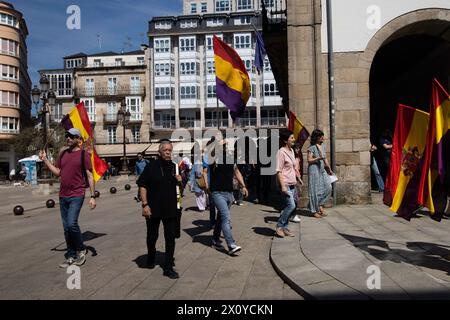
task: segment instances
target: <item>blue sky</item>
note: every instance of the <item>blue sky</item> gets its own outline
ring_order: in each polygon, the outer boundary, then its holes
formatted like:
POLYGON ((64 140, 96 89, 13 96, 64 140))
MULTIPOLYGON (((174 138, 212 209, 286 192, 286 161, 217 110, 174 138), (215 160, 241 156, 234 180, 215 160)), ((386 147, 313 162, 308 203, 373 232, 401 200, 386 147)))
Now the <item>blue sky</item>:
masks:
POLYGON ((155 16, 182 15, 182 0, 48 0, 9 0, 17 10, 22 11, 28 27, 29 35, 27 39, 29 72, 33 85, 38 83, 39 76, 36 70, 54 68, 62 68, 62 57, 68 55, 80 52, 91 53, 106 51, 115 51, 119 52, 123 49, 127 51, 139 49, 142 42, 148 43, 147 33, 148 21, 155 16), (69 30, 66 26, 66 22, 70 15, 65 12, 70 5, 78 5, 81 13, 81 30, 69 30), (101 38, 101 49, 99 43, 98 34, 101 38), (123 44, 128 41, 132 46, 123 44))

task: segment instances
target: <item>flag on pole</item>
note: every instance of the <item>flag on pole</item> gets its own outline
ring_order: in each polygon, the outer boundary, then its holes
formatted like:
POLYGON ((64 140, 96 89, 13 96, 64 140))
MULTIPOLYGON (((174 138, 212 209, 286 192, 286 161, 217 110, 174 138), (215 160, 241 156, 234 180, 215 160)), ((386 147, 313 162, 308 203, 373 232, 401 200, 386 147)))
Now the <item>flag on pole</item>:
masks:
POLYGON ((429 118, 429 114, 423 111, 407 106, 399 104, 397 114, 396 126, 393 139, 389 171, 387 177, 383 200, 385 204, 389 206, 391 210, 400 216, 409 221, 413 215, 413 212, 420 207, 417 200, 417 194, 419 186, 421 169, 423 161, 422 157, 426 146, 426 135, 423 133, 427 132, 429 118))
POLYGON ((297 117, 294 113, 290 111, 289 116, 288 129, 293 132, 294 136, 294 137, 299 144, 301 149, 303 145, 310 135, 309 133, 303 124, 297 117))
POLYGON ((263 70, 264 64, 264 60, 266 55, 266 51, 261 33, 256 30, 255 31, 256 36, 255 57, 255 66, 258 72, 258 74, 263 70))
POLYGON ((441 220, 447 201, 447 187, 444 185, 446 172, 446 167, 450 161, 449 151, 450 139, 450 96, 436 79, 433 79, 432 86, 432 93, 429 124, 427 138, 427 146, 425 152, 424 169, 421 176, 418 197, 418 202, 429 209, 431 217, 437 221, 441 220), (446 143, 446 148, 443 147, 446 143))
POLYGON ((71 128, 75 128, 79 129, 82 135, 83 140, 83 144, 81 147, 91 153, 92 170, 94 181, 97 182, 101 178, 108 168, 107 163, 100 158, 96 152, 93 142, 93 137, 92 133, 91 126, 88 115, 83 102, 81 102, 73 108, 68 114, 64 116, 60 123, 65 130, 69 130, 71 128))
POLYGON ((233 120, 234 120, 242 115, 245 109, 246 104, 250 96, 250 80, 244 64, 236 51, 224 42, 214 35, 213 39, 216 81, 216 94, 218 99, 223 102, 230 111, 230 114, 233 120))

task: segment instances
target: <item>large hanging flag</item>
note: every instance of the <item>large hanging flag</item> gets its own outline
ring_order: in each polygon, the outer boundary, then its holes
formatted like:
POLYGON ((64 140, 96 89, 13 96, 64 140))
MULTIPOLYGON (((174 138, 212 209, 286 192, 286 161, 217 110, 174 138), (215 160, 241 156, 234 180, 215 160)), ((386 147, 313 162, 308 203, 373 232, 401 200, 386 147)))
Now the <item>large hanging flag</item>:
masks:
POLYGON ((303 145, 310 135, 309 133, 303 124, 298 118, 292 111, 289 111, 289 116, 288 129, 293 132, 294 136, 294 137, 299 144, 301 149, 303 145))
POLYGON ((431 100, 429 125, 427 137, 427 147, 425 151, 424 169, 421 176, 418 197, 418 202, 429 209, 431 218, 440 221, 444 212, 447 201, 447 190, 450 186, 445 186, 445 175, 450 173, 446 171, 446 167, 450 161, 449 149, 450 145, 450 99, 449 95, 437 80, 433 78, 432 87, 432 96, 431 100))
POLYGON ((250 80, 244 64, 236 51, 224 42, 214 35, 213 42, 214 47, 216 83, 216 94, 218 99, 224 103, 229 110, 232 118, 234 120, 242 115, 245 109, 246 104, 250 96, 250 80))
POLYGON ((255 57, 255 66, 258 72, 258 74, 263 70, 264 64, 264 59, 266 55, 266 51, 261 33, 256 30, 255 31, 256 36, 255 57))
POLYGON ((108 168, 107 163, 100 158, 96 152, 93 141, 93 137, 92 133, 91 126, 88 115, 83 102, 81 102, 73 108, 68 114, 64 116, 60 123, 65 130, 69 130, 71 128, 75 128, 79 129, 82 135, 83 141, 82 148, 86 150, 91 153, 92 170, 94 181, 97 182, 101 178, 108 168))
POLYGON ((419 186, 422 162, 422 158, 426 144, 426 134, 428 126, 429 114, 423 111, 407 106, 400 104, 398 107, 396 125, 392 146, 389 171, 387 176, 384 194, 384 203, 389 206, 392 211, 409 221, 413 215, 413 212, 420 207, 417 200, 417 194, 419 186))

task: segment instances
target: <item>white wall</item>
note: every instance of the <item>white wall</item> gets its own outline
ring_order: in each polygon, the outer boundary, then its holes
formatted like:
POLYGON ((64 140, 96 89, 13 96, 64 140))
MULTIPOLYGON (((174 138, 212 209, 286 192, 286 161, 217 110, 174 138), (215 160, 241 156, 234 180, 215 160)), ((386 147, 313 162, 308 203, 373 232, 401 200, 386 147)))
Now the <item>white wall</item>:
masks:
MULTIPOLYGON (((333 48, 335 52, 341 52, 364 51, 367 45, 376 32, 389 22, 397 17, 409 12, 427 8, 437 8, 450 9, 450 0, 331 0, 332 5, 333 41, 333 48)), ((322 0, 322 52, 327 52, 327 35, 326 0, 322 0)))

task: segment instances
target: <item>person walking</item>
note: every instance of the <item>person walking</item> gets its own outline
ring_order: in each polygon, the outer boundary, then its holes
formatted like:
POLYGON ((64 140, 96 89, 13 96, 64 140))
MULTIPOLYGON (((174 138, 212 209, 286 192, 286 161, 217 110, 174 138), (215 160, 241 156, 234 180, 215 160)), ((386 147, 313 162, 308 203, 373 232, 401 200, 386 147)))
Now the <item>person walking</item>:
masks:
POLYGON ((147 247, 148 253, 147 260, 147 264, 150 269, 155 268, 156 244, 159 234, 159 227, 162 220, 164 228, 165 250, 165 258, 163 266, 163 275, 173 279, 179 278, 179 274, 173 269, 174 263, 175 241, 176 236, 177 222, 179 211, 178 203, 179 197, 177 189, 182 183, 181 177, 177 172, 176 164, 172 161, 172 152, 173 148, 172 143, 168 140, 161 140, 159 147, 159 158, 147 165, 137 181, 142 202, 142 216, 146 218, 147 232, 147 247))
POLYGON ((198 183, 199 179, 203 179, 203 166, 200 160, 196 160, 193 164, 188 183, 192 192, 195 194, 196 202, 199 212, 203 212, 206 208, 207 202, 207 197, 204 189, 198 183))
POLYGON ((288 130, 284 130, 280 132, 280 142, 282 147, 277 151, 277 177, 278 181, 284 201, 284 207, 277 222, 276 235, 282 238, 286 236, 293 237, 294 235, 288 228, 289 218, 296 208, 296 204, 295 199, 298 198, 296 186, 297 184, 297 178, 295 170, 296 164, 296 160, 294 152, 292 148, 295 142, 294 134, 288 130))
POLYGON ((222 231, 228 247, 228 254, 233 256, 242 249, 233 238, 231 227, 231 220, 230 209, 233 202, 233 176, 237 179, 242 188, 242 192, 245 198, 248 196, 248 192, 241 174, 235 163, 226 163, 227 156, 226 143, 224 139, 215 143, 216 150, 222 149, 221 156, 217 153, 218 157, 214 157, 212 164, 209 164, 210 180, 207 186, 210 191, 213 202, 218 211, 216 223, 214 228, 212 246, 219 251, 225 249, 220 240, 220 235, 222 231))
POLYGON ((378 187, 378 191, 380 192, 384 192, 384 182, 379 169, 375 155, 376 150, 377 152, 377 147, 373 144, 372 143, 370 147, 371 161, 371 169, 372 173, 374 176, 378 187))
POLYGON ((333 173, 326 158, 326 152, 322 146, 324 141, 324 134, 321 130, 317 129, 312 132, 310 140, 311 144, 307 151, 308 171, 309 204, 309 207, 314 217, 319 218, 326 215, 324 211, 323 206, 326 202, 331 194, 332 189, 329 180, 328 175, 332 175, 333 173))
MULTIPOLYGON (((137 155, 137 160, 135 166, 135 170, 136 182, 139 178, 139 177, 143 172, 145 168, 149 162, 148 160, 144 159, 143 153, 139 152, 137 155)), ((137 201, 135 202, 140 202, 141 200, 139 192, 139 189, 134 199, 137 201)))
POLYGON ((55 165, 49 161, 44 150, 40 151, 39 157, 54 175, 60 178, 60 188, 59 195, 61 215, 67 247, 66 260, 58 266, 65 268, 74 265, 80 266, 85 263, 87 251, 84 245, 81 231, 78 222, 80 213, 85 197, 85 188, 89 186, 90 195, 89 206, 92 210, 96 207, 95 194, 94 196, 95 188, 94 179, 92 173, 92 164, 90 158, 90 153, 80 148, 82 141, 82 136, 79 130, 75 128, 70 128, 65 135, 67 148, 63 149, 59 155, 55 165))
MULTIPOLYGON (((295 166, 294 168, 296 176, 297 183, 296 186, 296 196, 294 199, 297 209, 299 202, 299 197, 301 189, 301 187, 303 184, 303 179, 302 181, 303 173, 303 157, 300 144, 296 142, 293 147, 293 149, 295 157, 295 166)), ((299 223, 302 219, 298 216, 300 215, 295 214, 296 209, 292 215, 291 213, 290 221, 295 223, 299 223)))

